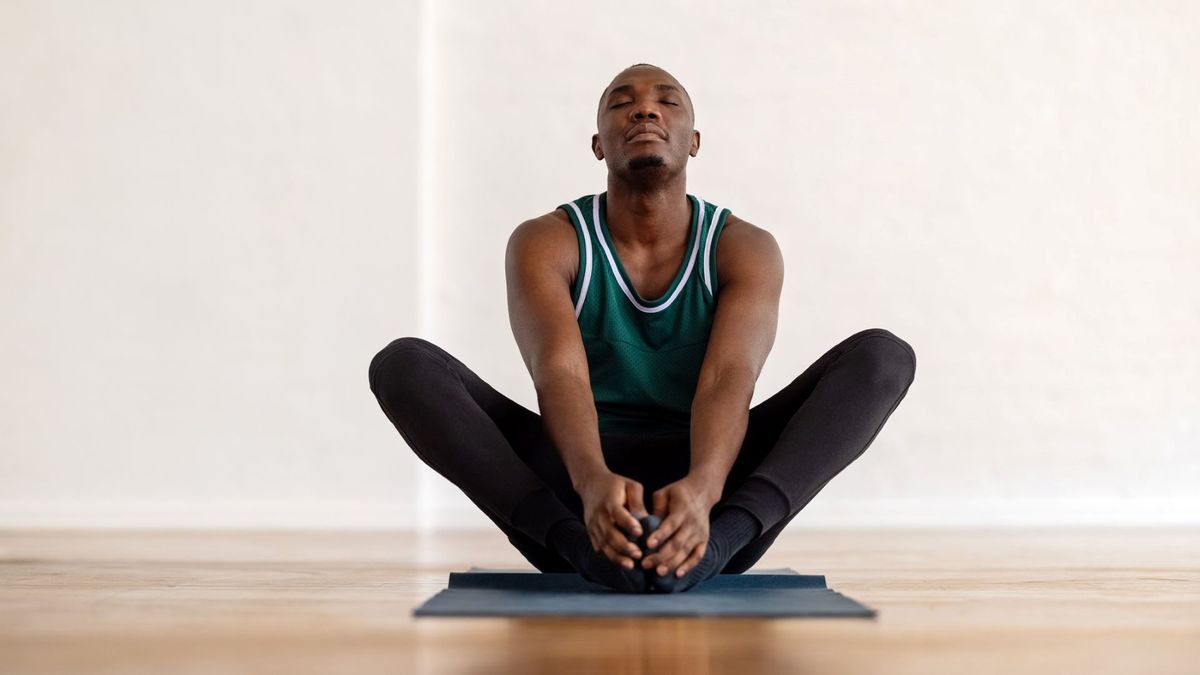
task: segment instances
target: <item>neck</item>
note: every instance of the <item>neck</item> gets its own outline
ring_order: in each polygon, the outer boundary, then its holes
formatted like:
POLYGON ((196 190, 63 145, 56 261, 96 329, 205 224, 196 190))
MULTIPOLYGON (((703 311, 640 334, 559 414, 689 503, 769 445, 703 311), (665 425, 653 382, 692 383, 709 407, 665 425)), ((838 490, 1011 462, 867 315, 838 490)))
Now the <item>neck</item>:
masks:
POLYGON ((691 220, 691 206, 687 198, 685 176, 681 173, 663 182, 649 185, 631 183, 610 172, 606 200, 606 223, 613 238, 634 245, 648 248, 673 247, 682 239, 686 239, 691 220))

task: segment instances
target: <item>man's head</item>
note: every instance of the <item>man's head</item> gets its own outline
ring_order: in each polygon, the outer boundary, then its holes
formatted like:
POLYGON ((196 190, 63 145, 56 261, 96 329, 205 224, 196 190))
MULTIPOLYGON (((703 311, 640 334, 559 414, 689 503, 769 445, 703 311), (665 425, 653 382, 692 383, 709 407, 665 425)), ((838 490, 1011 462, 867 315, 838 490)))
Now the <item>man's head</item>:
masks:
POLYGON ((593 137, 592 144, 595 157, 607 160, 609 171, 626 177, 632 182, 656 181, 667 175, 682 173, 689 157, 697 155, 700 143, 700 133, 694 129, 694 111, 690 97, 682 85, 665 70, 649 64, 637 64, 624 70, 615 77, 602 94, 597 111, 597 133, 593 137))

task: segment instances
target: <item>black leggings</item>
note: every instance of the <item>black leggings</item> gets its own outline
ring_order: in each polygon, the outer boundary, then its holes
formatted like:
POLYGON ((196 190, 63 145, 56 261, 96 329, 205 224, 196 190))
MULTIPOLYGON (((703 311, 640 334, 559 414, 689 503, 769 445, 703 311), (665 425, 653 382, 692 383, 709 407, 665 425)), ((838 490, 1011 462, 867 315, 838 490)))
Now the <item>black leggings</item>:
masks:
MULTIPOLYGON (((544 430, 541 417, 498 392, 452 355, 421 337, 404 337, 394 340, 373 357, 369 370, 370 387, 389 420, 421 460, 457 486, 499 527, 522 555, 540 572, 573 572, 570 565, 544 545, 549 528, 564 517, 583 517, 583 508, 565 467, 544 430), (541 502, 546 507, 515 521, 514 511, 536 493, 554 496, 541 502)), ((718 504, 737 504, 754 514, 764 526, 761 536, 733 556, 722 573, 743 573, 757 561, 796 514, 809 503, 826 484, 865 451, 905 395, 915 375, 915 353, 910 345, 889 331, 877 328, 860 331, 834 346, 783 389, 749 410, 748 429, 718 504)), ((601 434, 602 451, 609 470, 642 483, 648 512, 654 491, 687 475, 690 462, 689 432, 657 436, 601 434)))

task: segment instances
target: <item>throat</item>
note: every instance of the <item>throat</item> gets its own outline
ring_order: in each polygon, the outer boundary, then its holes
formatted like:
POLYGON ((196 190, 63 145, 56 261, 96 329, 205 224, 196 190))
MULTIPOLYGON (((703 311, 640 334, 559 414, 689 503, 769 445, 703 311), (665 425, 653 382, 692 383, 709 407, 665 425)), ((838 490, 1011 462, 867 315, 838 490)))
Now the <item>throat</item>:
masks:
POLYGON ((691 198, 685 197, 686 207, 677 217, 645 220, 630 216, 625 219, 619 218, 619 212, 609 210, 608 200, 602 197, 600 218, 612 248, 612 253, 631 290, 644 301, 654 303, 664 298, 680 278, 691 254, 698 228, 695 222, 697 206, 691 198), (632 246, 620 244, 619 240, 636 242, 632 246), (615 226, 613 216, 617 217, 615 226))
POLYGON ((667 293, 686 262, 686 256, 687 252, 685 248, 682 254, 673 259, 653 264, 648 264, 642 267, 627 267, 626 271, 630 282, 639 296, 647 300, 654 300, 659 299, 667 293))

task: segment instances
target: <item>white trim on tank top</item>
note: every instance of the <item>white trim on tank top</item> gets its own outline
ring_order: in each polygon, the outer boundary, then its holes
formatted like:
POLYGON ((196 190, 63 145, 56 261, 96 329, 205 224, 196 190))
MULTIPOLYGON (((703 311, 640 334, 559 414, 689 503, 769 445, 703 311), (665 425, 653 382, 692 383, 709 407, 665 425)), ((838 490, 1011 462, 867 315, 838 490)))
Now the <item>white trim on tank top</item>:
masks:
POLYGON ((591 238, 587 233, 587 223, 579 207, 573 201, 568 203, 571 208, 575 211, 578 221, 583 228, 583 237, 585 245, 584 260, 582 263, 584 267, 584 276, 579 297, 576 302, 575 313, 576 320, 580 316, 584 301, 586 297, 590 283, 592 268, 592 255, 591 238))
MULTIPOLYGON (((668 308, 685 287, 690 276, 699 249, 700 237, 701 232, 697 231, 690 256, 685 270, 676 287, 667 301, 657 307, 649 307, 642 304, 636 299, 621 275, 612 252, 605 241, 599 226, 600 214, 599 210, 600 200, 600 194, 595 194, 593 198, 593 227, 597 238, 606 255, 614 277, 627 298, 636 308, 645 313, 654 313, 662 311, 668 308)), ((702 222, 705 206, 704 200, 696 196, 698 210, 696 221, 698 226, 702 222)))
POLYGON ((704 252, 703 272, 702 277, 711 297, 713 295, 711 279, 710 263, 711 255, 711 247, 715 232, 715 223, 718 222, 721 212, 725 207, 715 207, 714 213, 708 230, 704 252))

